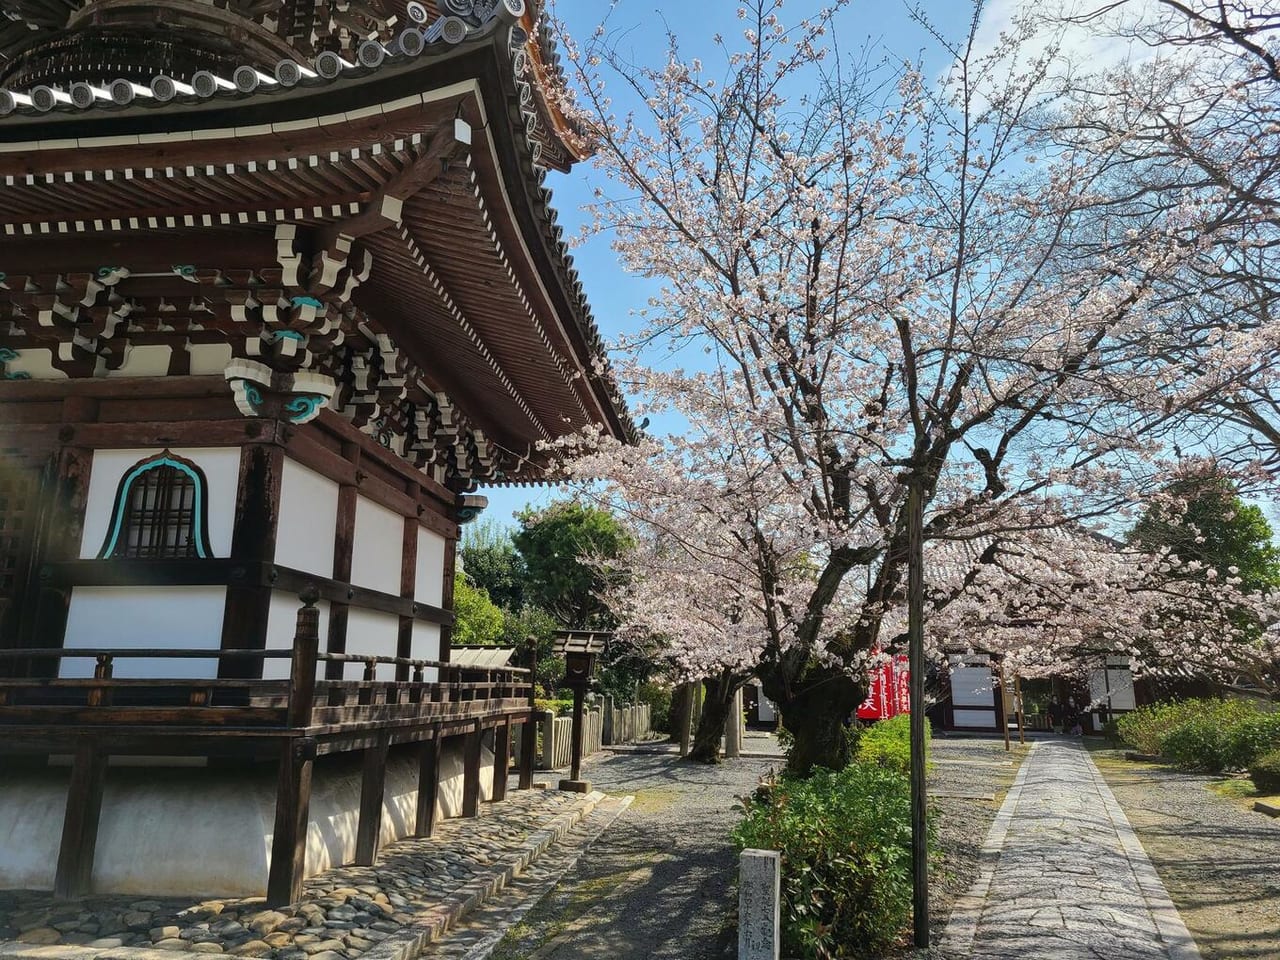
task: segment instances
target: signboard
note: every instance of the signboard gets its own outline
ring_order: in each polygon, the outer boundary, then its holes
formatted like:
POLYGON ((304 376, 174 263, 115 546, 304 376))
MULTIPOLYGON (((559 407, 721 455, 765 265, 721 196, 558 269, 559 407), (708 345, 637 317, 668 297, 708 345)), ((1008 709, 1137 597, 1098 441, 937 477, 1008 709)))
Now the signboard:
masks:
POLYGON ((910 711, 910 674, 908 666, 908 657, 904 654, 898 654, 875 670, 870 677, 870 685, 867 698, 857 710, 857 718, 861 720, 872 720, 887 719, 910 711))

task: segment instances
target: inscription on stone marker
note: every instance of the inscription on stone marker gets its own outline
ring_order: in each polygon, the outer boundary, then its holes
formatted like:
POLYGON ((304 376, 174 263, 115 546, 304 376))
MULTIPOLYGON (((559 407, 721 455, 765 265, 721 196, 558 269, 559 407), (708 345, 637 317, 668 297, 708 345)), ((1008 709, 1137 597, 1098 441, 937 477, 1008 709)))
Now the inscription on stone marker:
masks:
POLYGON ((739 960, 780 960, 780 853, 776 851, 747 849, 742 852, 740 860, 739 909, 739 960))

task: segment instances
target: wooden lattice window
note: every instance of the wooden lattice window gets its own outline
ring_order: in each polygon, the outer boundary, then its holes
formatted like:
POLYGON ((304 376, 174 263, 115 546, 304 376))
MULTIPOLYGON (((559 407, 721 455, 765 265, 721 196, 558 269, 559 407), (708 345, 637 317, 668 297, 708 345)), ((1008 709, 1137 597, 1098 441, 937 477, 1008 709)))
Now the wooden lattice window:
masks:
POLYGON ((166 451, 158 456, 141 461, 129 469, 121 479, 117 492, 112 516, 99 558, 155 559, 160 558, 207 558, 211 556, 207 536, 207 484, 204 474, 196 464, 166 451))

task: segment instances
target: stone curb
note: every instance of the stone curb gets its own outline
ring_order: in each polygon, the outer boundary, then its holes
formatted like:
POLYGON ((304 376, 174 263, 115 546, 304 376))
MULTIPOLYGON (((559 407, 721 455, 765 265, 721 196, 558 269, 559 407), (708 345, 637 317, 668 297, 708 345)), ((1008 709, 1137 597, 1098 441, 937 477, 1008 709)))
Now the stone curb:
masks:
POLYGON ((489 875, 469 882, 444 900, 419 914, 398 933, 381 942, 361 955, 361 960, 414 960, 428 943, 437 940, 466 914, 502 889, 552 844, 563 838, 573 827, 592 812, 605 795, 599 791, 594 791, 571 810, 557 816, 545 827, 529 835, 517 853, 489 875))
POLYGON ((556 887, 566 874, 575 867, 585 852, 630 806, 635 797, 627 794, 609 815, 607 820, 601 824, 598 832, 564 863, 562 867, 541 881, 539 888, 505 918, 500 925, 467 952, 463 960, 487 960, 512 927, 520 923, 527 914, 542 901, 549 891, 556 887))
MULTIPOLYGON (((487 874, 472 880, 440 902, 425 909, 401 930, 361 954, 360 960, 414 960, 427 943, 437 939, 463 916, 503 888, 551 845, 561 839, 579 822, 592 812, 605 795, 594 790, 571 809, 556 816, 543 828, 530 834, 514 855, 510 855, 487 874)), ((158 960, 162 957, 174 957, 176 952, 153 946, 101 948, 67 945, 36 945, 15 941, 0 941, 0 960, 158 960)))
POLYGON ((980 869, 969 891, 956 901, 938 949, 959 957, 969 956, 976 938, 978 924, 1009 828, 1017 809, 1028 772, 1032 765, 1032 754, 1038 744, 1033 742, 998 813, 992 823, 979 855, 980 869))
POLYGON ((1280 805, 1262 801, 1255 801, 1253 808, 1256 812, 1262 813, 1273 818, 1280 818, 1280 805))

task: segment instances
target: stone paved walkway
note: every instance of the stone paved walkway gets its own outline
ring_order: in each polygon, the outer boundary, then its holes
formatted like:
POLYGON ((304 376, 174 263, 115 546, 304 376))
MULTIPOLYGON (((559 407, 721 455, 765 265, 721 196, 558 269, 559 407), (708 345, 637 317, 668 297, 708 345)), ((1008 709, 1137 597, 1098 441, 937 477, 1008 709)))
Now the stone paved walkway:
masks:
POLYGON ((1199 953, 1128 822, 1085 749, 1075 741, 1059 740, 1037 743, 1024 763, 983 847, 983 866, 969 894, 956 903, 942 947, 943 956, 960 960, 1198 960, 1199 953))

